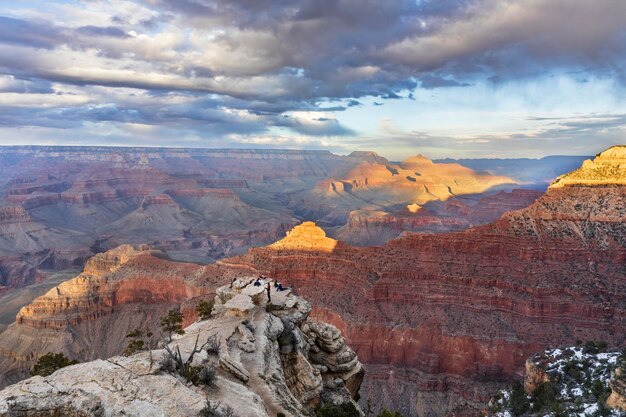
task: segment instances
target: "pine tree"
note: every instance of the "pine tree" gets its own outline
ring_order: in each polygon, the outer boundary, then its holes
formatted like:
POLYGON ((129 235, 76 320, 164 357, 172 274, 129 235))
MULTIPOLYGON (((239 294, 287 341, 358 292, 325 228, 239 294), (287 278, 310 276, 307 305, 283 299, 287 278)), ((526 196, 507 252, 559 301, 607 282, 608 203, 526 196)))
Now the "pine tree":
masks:
POLYGON ((161 319, 161 326, 163 330, 168 336, 168 342, 172 342, 172 335, 175 334, 181 335, 186 334, 182 327, 183 317, 182 313, 178 310, 172 309, 161 319))

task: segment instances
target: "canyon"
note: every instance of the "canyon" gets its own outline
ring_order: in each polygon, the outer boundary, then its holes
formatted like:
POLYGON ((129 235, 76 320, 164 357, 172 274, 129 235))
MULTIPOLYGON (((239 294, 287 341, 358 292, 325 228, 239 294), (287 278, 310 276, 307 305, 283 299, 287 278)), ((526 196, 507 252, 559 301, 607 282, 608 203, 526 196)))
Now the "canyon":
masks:
MULTIPOLYGON (((420 155, 396 164, 372 152, 356 152, 342 156, 323 151, 205 149, 16 146, 0 148, 0 292, 44 282, 54 271, 79 270, 90 256, 123 244, 149 244, 182 261, 209 262, 243 253, 247 248, 272 243, 302 220, 313 220, 338 237, 359 245, 374 243, 370 237, 381 229, 387 230, 376 243, 384 243, 404 230, 425 231, 453 230, 489 221, 493 217, 470 214, 456 222, 449 217, 464 216, 462 208, 453 213, 446 207, 440 209, 436 204, 417 214, 415 207, 449 200, 480 208, 480 199, 499 190, 509 191, 517 186, 516 180, 503 176, 476 172, 455 163, 437 164, 420 155), (381 221, 381 212, 389 215, 381 221)), ((495 210, 496 216, 513 206, 527 206, 528 198, 507 191, 499 196, 500 203, 486 210, 495 210)))
POLYGON ((405 415, 441 416, 460 403, 484 404, 500 383, 521 375, 526 357, 545 347, 573 343, 577 340, 603 340, 614 346, 624 346, 626 322, 626 187, 626 146, 612 148, 585 162, 581 168, 556 180, 546 193, 527 208, 506 213, 496 222, 457 233, 433 234, 405 234, 381 247, 357 248, 327 237, 313 222, 295 227, 283 241, 265 248, 253 248, 245 255, 220 261, 220 265, 251 268, 282 280, 310 299, 315 307, 313 315, 332 323, 343 331, 369 370, 361 395, 376 404, 401 404, 405 415))
MULTIPOLYGON (((297 188, 267 197, 268 183, 248 179, 245 193, 229 188, 245 205, 255 193, 261 211, 280 203, 294 217, 293 225, 307 219, 306 212, 296 210, 298 200, 318 221, 283 228, 285 237, 267 246, 253 248, 207 265, 180 261, 180 247, 148 242, 125 245, 91 257, 78 277, 59 285, 20 310, 15 321, 0 336, 0 385, 6 385, 23 379, 37 357, 48 351, 63 352, 82 361, 109 357, 123 351, 125 334, 137 327, 154 327, 167 309, 180 305, 188 325, 196 319, 194 308, 198 301, 214 298, 214 288, 242 276, 265 274, 278 280, 312 303, 311 319, 329 323, 340 330, 367 370, 361 389, 361 405, 399 409, 405 416, 443 416, 460 404, 483 405, 498 388, 522 373, 526 357, 546 347, 592 339, 606 341, 612 346, 623 346, 626 321, 626 186, 626 146, 608 149, 572 173, 559 177, 541 197, 535 191, 497 191, 510 179, 478 173, 459 166, 442 167, 419 156, 401 164, 388 164, 372 153, 342 157, 351 161, 332 172, 328 169, 310 181, 312 188, 297 188), (392 218, 388 242, 376 241, 377 247, 359 247, 334 238, 335 234, 356 234, 353 240, 363 242, 379 232, 360 235, 358 227, 348 229, 339 221, 359 209, 368 215, 379 203, 375 193, 390 202, 382 211, 392 218), (420 220, 394 227, 403 218, 437 218, 437 213, 463 213, 458 222, 440 220, 439 233, 410 233, 404 227, 420 230, 420 220), (486 223, 505 210, 525 206, 529 207, 506 212, 493 222, 458 232, 444 232, 486 223), (432 173, 407 179, 406 170, 432 173), (483 187, 495 192, 480 196, 483 187), (398 189, 397 198, 389 191, 398 189)), ((181 191, 141 197, 141 205, 167 207, 177 203, 181 191)), ((29 196, 20 203, 26 212, 13 211, 18 218, 30 214, 29 196)), ((375 220, 366 227, 380 227, 375 220)))

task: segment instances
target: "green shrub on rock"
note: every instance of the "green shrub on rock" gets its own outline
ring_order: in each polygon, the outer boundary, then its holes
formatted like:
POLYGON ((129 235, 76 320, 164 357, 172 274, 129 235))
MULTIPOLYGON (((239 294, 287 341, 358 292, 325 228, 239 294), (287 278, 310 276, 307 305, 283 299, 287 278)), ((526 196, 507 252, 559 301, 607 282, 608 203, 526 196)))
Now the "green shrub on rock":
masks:
POLYGON ((348 402, 340 405, 326 404, 318 407, 315 411, 316 417, 360 417, 360 413, 352 403, 348 402))
POLYGON ((57 370, 65 367, 79 363, 78 361, 69 359, 62 353, 47 353, 39 358, 37 362, 34 366, 31 371, 31 375, 47 376, 52 374, 57 370))

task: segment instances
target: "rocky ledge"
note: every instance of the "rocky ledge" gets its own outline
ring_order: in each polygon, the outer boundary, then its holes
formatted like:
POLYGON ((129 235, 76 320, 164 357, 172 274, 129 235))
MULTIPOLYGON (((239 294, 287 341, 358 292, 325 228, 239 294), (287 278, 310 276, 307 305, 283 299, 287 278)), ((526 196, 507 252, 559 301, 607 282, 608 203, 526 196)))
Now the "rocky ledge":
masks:
POLYGON ((536 417, 561 415, 583 417, 597 416, 612 417, 623 417, 626 413, 626 390, 622 375, 626 367, 626 356, 623 352, 607 350, 606 343, 588 341, 583 345, 545 350, 529 358, 526 362, 524 376, 524 384, 515 384, 512 389, 501 391, 491 399, 490 408, 494 417, 508 417, 513 416, 536 417))
POLYGON ((278 292, 271 286, 269 303, 266 288, 253 286, 254 278, 238 278, 231 285, 217 288, 212 319, 197 322, 186 328, 184 335, 176 338, 161 349, 141 352, 128 357, 121 356, 76 365, 61 369, 47 377, 36 376, 11 386, 0 392, 0 416, 141 416, 189 416, 221 414, 205 414, 212 405, 217 412, 227 416, 229 408, 234 416, 245 417, 275 416, 279 413, 289 416, 308 416, 319 403, 337 405, 358 400, 358 392, 365 371, 353 350, 347 346, 340 332, 332 325, 308 320, 311 307, 307 301, 288 290, 278 292), (167 349, 180 352, 185 361, 203 341, 213 341, 210 349, 203 349, 194 355, 192 364, 216 370, 209 383, 194 385, 168 366, 167 349))
POLYGON ((570 173, 560 176, 549 188, 558 188, 566 186, 576 186, 611 185, 626 185, 626 145, 616 145, 600 153, 592 160, 585 160, 580 168, 570 173))

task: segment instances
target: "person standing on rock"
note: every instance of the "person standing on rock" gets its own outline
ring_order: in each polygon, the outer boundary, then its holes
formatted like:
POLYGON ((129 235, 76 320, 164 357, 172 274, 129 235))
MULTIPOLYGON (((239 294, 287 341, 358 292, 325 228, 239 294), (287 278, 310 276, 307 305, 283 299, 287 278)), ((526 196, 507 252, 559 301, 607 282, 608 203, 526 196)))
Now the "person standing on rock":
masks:
POLYGON ((269 281, 266 285, 266 289, 268 298, 268 302, 271 303, 271 296, 270 291, 271 293, 271 287, 269 281))

